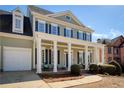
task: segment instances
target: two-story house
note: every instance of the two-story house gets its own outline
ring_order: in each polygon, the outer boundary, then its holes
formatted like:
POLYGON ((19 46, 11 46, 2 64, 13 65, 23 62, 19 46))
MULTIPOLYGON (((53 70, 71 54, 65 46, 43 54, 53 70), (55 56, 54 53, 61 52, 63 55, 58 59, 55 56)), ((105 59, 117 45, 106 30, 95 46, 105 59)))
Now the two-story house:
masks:
POLYGON ((59 69, 64 68, 69 71, 72 64, 81 64, 85 65, 85 70, 89 70, 88 69, 90 63, 103 64, 104 62, 104 46, 105 45, 92 42, 92 36, 93 30, 87 27, 79 21, 75 15, 73 15, 71 11, 64 11, 56 13, 34 6, 28 6, 27 9, 27 16, 23 15, 19 8, 18 8, 11 12, 7 12, 7 10, 5 13, 1 11, 0 16, 1 20, 3 20, 0 26, 0 46, 1 56, 0 64, 1 62, 0 68, 4 71, 12 71, 25 70, 29 70, 36 69, 37 74, 38 73, 42 73, 43 69, 44 66, 48 66, 53 72, 57 72, 59 69))
POLYGON ((106 44, 105 49, 105 60, 108 64, 111 60, 114 60, 118 62, 120 63, 118 64, 121 64, 124 68, 124 38, 121 34, 121 36, 119 36, 111 40, 107 39, 98 40, 99 44, 100 43, 106 44))

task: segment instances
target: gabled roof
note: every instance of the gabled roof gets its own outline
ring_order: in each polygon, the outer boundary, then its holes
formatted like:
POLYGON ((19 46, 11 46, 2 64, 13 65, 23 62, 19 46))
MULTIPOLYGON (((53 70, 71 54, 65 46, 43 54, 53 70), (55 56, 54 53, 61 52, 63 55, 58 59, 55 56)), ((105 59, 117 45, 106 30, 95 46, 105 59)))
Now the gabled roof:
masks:
POLYGON ((42 8, 36 7, 38 6, 30 5, 29 4, 28 9, 30 9, 32 11, 45 15, 49 14, 53 14, 53 12, 46 10, 42 8))
POLYGON ((0 10, 0 15, 3 14, 10 14, 12 13, 4 10, 0 10))
POLYGON ((67 10, 68 11, 64 11, 52 14, 48 14, 47 16, 56 18, 56 17, 69 15, 72 19, 80 25, 85 27, 78 19, 71 11, 67 10))
POLYGON ((119 41, 117 40, 121 40, 119 45, 118 46, 123 42, 124 42, 124 38, 121 34, 121 36, 119 36, 111 40, 111 45, 114 45, 112 46, 117 45, 115 44, 119 41))
POLYGON ((11 11, 13 12, 17 12, 22 13, 19 7, 17 7, 13 10, 11 11))

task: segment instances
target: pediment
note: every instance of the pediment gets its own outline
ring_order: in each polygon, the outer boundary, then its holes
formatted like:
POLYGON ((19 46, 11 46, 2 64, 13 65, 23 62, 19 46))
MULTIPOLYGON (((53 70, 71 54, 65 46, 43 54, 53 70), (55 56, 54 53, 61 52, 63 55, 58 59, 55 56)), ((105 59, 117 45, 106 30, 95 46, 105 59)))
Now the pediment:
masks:
POLYGON ((71 23, 76 25, 83 26, 84 26, 78 19, 74 14, 73 15, 71 11, 63 11, 65 12, 61 12, 47 15, 47 16, 56 18, 57 19, 71 23), (70 19, 70 20, 67 19, 71 18, 70 19))

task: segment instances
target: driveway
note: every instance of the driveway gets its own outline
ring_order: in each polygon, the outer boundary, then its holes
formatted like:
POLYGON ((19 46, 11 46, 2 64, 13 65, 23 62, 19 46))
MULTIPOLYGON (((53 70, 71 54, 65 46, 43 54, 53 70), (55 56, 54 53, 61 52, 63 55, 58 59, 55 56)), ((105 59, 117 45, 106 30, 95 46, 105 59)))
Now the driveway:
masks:
POLYGON ((28 87, 26 88, 31 87, 35 87, 33 88, 40 87, 50 87, 42 80, 41 79, 35 72, 29 71, 24 71, 22 72, 4 72, 0 73, 0 87, 6 87, 7 88, 11 87, 14 88, 12 87, 17 88, 15 87, 19 88, 28 87))

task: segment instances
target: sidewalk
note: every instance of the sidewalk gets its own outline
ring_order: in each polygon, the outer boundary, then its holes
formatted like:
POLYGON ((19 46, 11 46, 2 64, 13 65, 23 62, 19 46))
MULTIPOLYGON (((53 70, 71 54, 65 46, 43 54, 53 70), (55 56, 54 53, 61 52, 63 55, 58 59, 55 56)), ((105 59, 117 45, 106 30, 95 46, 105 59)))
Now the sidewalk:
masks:
POLYGON ((81 79, 75 80, 63 81, 59 82, 49 83, 47 84, 52 88, 65 88, 74 86, 78 85, 91 83, 99 81, 103 80, 102 79, 102 77, 95 75, 91 75, 93 76, 87 76, 81 79))
POLYGON ((96 82, 102 80, 102 77, 95 75, 91 75, 89 76, 85 76, 84 78, 76 80, 63 81, 59 82, 47 83, 42 80, 27 81, 23 82, 14 83, 6 84, 0 84, 0 88, 63 88, 70 87, 78 85, 91 83, 96 82))

